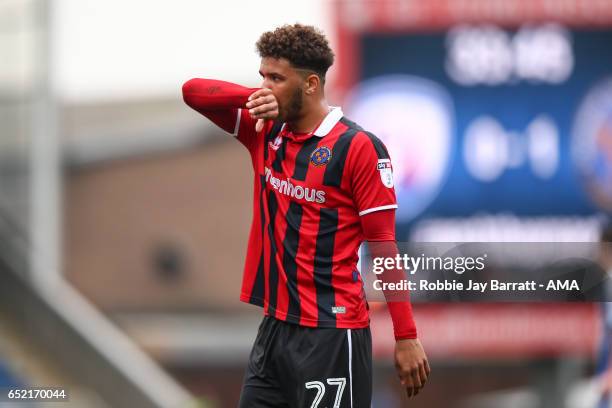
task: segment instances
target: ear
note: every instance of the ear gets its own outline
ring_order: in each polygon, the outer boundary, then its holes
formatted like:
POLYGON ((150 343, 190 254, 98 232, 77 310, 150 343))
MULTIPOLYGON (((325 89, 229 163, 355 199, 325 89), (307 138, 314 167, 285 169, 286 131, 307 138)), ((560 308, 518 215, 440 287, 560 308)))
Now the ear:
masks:
POLYGON ((306 78, 304 86, 305 86, 304 91, 306 95, 314 95, 320 87, 321 84, 320 79, 317 74, 311 74, 306 78))

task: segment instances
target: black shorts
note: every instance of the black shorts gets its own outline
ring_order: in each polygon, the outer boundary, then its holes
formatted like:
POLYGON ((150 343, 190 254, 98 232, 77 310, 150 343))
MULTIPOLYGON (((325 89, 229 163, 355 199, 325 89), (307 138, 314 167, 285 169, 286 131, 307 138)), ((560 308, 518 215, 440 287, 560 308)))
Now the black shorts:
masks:
POLYGON ((336 408, 371 407, 372 383, 371 333, 369 328, 356 329, 310 328, 284 322, 266 315, 260 325, 249 359, 241 394, 239 407, 244 408, 273 407, 310 408, 321 407, 336 408))

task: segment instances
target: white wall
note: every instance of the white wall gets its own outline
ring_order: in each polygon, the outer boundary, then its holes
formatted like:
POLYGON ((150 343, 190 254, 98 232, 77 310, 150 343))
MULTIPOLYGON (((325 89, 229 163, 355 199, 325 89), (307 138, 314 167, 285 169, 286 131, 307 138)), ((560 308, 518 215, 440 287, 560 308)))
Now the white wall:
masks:
POLYGON ((246 0, 127 0, 55 0, 53 12, 53 80, 58 96, 69 103, 168 95, 179 92, 181 84, 188 78, 199 76, 221 78, 249 85, 257 85, 259 61, 254 44, 261 33, 282 24, 299 22, 318 26, 332 39, 327 0, 267 0, 258 2, 246 0))

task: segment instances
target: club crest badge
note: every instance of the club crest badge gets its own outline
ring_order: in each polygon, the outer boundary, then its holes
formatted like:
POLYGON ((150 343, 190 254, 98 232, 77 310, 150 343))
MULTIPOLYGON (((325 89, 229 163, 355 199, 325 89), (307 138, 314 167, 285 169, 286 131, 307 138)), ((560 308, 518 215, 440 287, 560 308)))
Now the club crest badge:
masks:
POLYGON ((390 159, 379 159, 377 163, 377 169, 379 172, 381 180, 384 186, 388 188, 392 188, 394 186, 392 168, 391 164, 390 159))
POLYGON ((310 157, 310 162, 315 166, 319 166, 326 165, 330 161, 332 154, 331 150, 328 147, 322 146, 313 151, 310 157))

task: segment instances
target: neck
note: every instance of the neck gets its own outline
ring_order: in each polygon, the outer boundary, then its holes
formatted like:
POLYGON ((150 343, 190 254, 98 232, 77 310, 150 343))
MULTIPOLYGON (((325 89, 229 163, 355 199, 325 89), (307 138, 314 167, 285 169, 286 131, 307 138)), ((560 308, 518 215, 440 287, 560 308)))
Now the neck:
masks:
POLYGON ((307 133, 314 132, 329 112, 329 107, 326 101, 323 98, 311 107, 305 109, 306 112, 300 117, 293 121, 287 122, 289 129, 295 133, 307 133))

